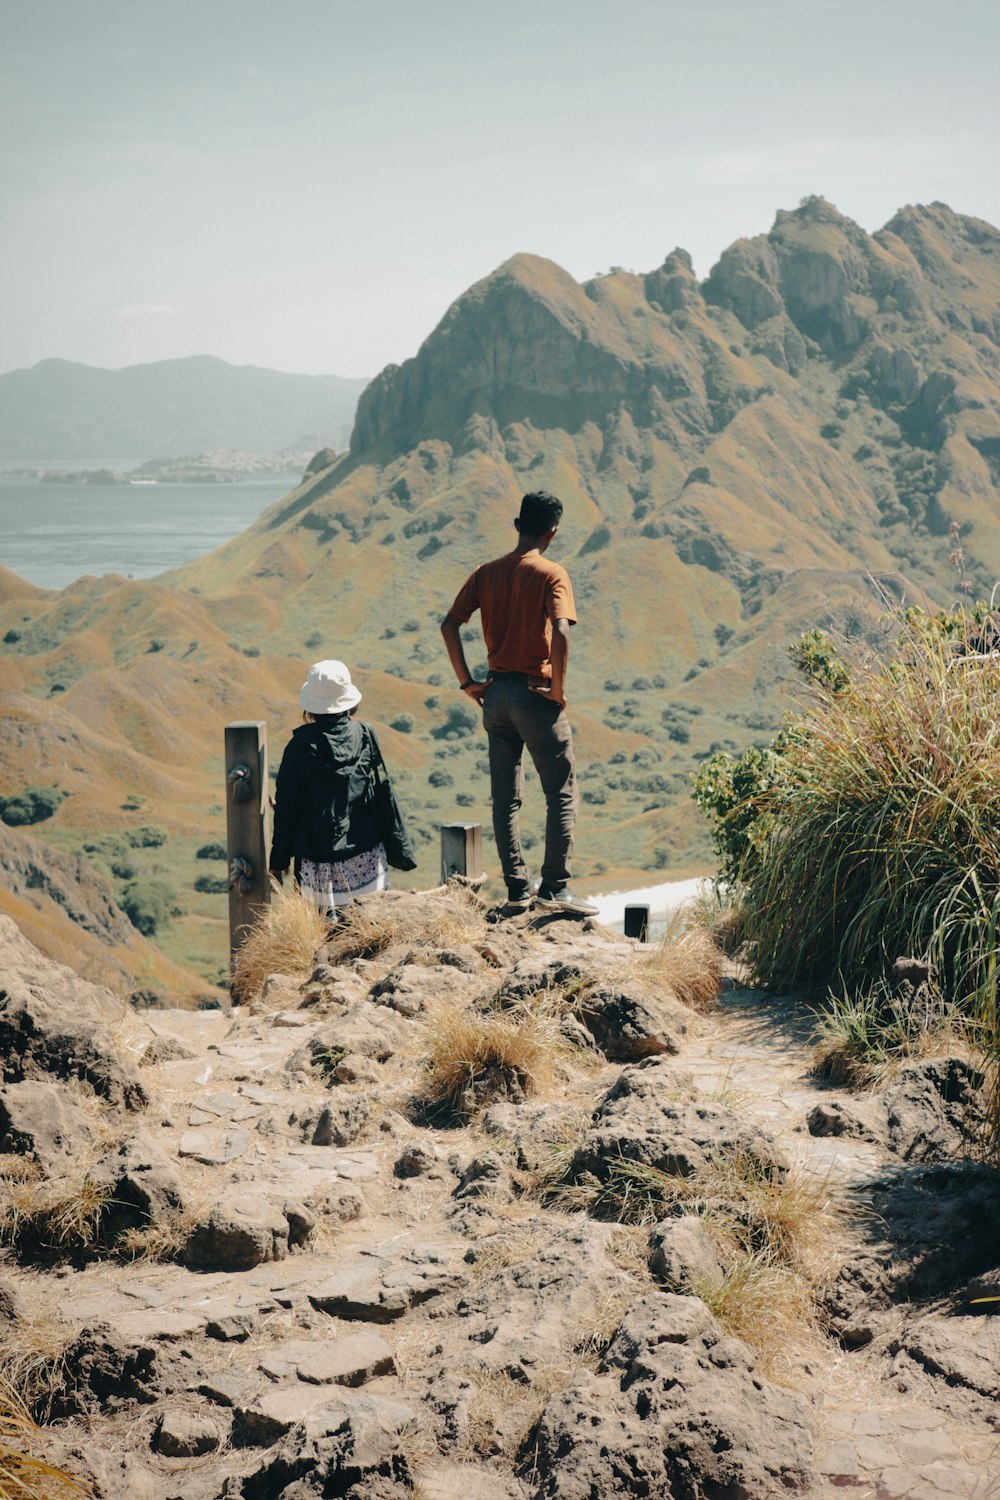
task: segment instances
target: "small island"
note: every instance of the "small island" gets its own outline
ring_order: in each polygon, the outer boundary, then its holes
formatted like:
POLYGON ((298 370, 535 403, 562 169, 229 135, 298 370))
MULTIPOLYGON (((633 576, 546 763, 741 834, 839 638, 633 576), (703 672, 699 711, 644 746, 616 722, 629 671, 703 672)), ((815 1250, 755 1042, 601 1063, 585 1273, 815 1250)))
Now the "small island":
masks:
MULTIPOLYGON (((254 453, 223 449, 201 454, 153 458, 128 471, 106 468, 67 470, 20 467, 4 471, 1 477, 8 479, 34 479, 44 484, 100 486, 178 484, 232 484, 246 480, 290 476, 305 472, 322 440, 317 439, 278 452, 254 453)), ((335 455, 334 450, 327 448, 323 452, 335 455)))

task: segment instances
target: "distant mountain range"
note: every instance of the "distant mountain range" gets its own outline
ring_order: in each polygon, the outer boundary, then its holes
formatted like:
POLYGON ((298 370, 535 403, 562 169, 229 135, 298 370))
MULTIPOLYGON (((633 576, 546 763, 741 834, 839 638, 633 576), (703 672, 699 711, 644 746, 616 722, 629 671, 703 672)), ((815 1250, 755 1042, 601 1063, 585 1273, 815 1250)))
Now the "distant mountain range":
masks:
MULTIPOLYGON (((905 208, 872 236, 821 198, 810 198, 758 238, 736 241, 702 282, 682 249, 645 275, 619 270, 581 285, 552 261, 519 254, 462 294, 412 359, 382 371, 361 395, 349 453, 315 471, 232 542, 160 581, 86 580, 54 597, 0 572, 0 739, 0 793, 58 780, 71 792, 50 823, 65 847, 79 848, 74 827, 119 825, 122 786, 147 798, 142 817, 167 825, 176 854, 221 830, 220 727, 225 718, 267 718, 275 755, 293 724, 304 663, 323 655, 343 657, 355 671, 417 834, 423 879, 436 875, 436 823, 457 817, 489 819, 485 743, 444 659, 437 627, 459 584, 477 562, 510 548, 520 493, 543 486, 561 495, 567 509, 551 554, 571 569, 581 620, 573 636, 570 688, 583 800, 578 836, 578 876, 608 890, 708 867, 708 837, 690 797, 690 774, 711 751, 769 741, 789 704, 787 642, 811 626, 869 629, 880 595, 947 604, 961 594, 948 527, 959 525, 968 583, 987 596, 1000 572, 1000 230, 938 204, 905 208)), ((538 792, 530 790, 526 827, 539 833, 538 792)))
POLYGON ((171 457, 223 448, 261 452, 301 446, 306 435, 314 435, 338 448, 346 447, 358 398, 367 381, 331 375, 296 375, 253 366, 234 366, 212 356, 197 356, 109 370, 51 358, 32 367, 0 375, 0 463, 64 458, 114 460, 171 457))

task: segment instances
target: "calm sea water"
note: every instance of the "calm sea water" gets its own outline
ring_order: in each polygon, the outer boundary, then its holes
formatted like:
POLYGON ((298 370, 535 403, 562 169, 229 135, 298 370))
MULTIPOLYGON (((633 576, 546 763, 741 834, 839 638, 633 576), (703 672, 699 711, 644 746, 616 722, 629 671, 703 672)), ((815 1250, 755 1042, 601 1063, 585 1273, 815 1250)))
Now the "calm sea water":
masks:
MULTIPOLYGON (((147 578, 184 564, 226 542, 252 522, 268 506, 299 483, 300 474, 264 479, 253 479, 234 484, 169 484, 114 486, 42 484, 34 480, 0 478, 0 563, 34 584, 51 589, 62 588, 84 574, 119 573, 132 578, 147 578)), ((127 471, 133 462, 86 460, 46 461, 38 467, 70 470, 108 468, 127 471)))

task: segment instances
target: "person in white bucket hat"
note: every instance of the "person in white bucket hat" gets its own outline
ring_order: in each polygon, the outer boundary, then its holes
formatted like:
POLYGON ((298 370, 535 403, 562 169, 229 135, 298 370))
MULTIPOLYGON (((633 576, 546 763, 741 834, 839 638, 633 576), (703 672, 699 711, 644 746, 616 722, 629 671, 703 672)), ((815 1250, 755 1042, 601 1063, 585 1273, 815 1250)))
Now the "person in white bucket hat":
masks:
POLYGON ((295 730, 284 751, 276 783, 273 834, 268 869, 281 884, 291 864, 301 893, 331 917, 356 897, 389 888, 389 865, 376 793, 379 767, 384 765, 375 729, 353 717, 362 696, 344 662, 327 658, 312 665, 298 695, 305 722, 295 730))

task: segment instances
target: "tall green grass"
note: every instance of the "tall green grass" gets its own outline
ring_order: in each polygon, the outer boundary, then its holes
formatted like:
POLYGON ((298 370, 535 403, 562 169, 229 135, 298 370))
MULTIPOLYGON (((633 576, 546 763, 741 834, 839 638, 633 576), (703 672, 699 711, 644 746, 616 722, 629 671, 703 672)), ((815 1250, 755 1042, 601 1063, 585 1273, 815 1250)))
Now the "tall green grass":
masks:
POLYGON ((857 648, 833 678, 812 672, 812 696, 770 752, 765 774, 750 774, 738 763, 706 768, 695 796, 715 818, 717 847, 728 852, 743 902, 741 930, 756 978, 774 986, 826 983, 850 993, 872 992, 902 955, 928 958, 935 968, 942 1006, 960 1012, 967 1028, 995 1061, 998 1055, 997 994, 1000 935, 1000 658, 987 648, 993 637, 985 605, 938 616, 913 611, 899 618, 893 644, 882 653, 857 648))
POLYGON ((853 986, 873 982, 901 955, 927 956, 934 963, 946 995, 989 1035, 996 1035, 1000 885, 1000 658, 971 652, 926 616, 910 619, 888 658, 864 653, 839 691, 817 685, 815 701, 802 713, 802 732, 789 738, 784 753, 784 775, 765 791, 758 810, 770 823, 770 836, 747 872, 745 928, 757 975, 777 984, 838 977, 853 986))

